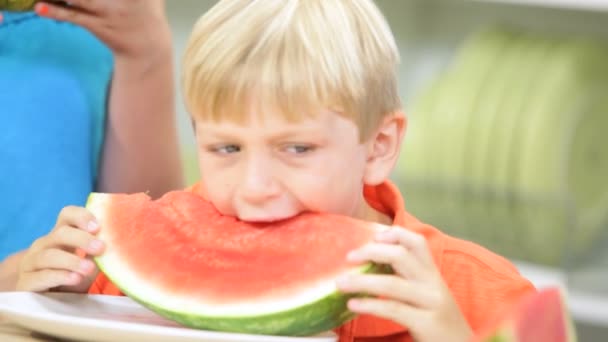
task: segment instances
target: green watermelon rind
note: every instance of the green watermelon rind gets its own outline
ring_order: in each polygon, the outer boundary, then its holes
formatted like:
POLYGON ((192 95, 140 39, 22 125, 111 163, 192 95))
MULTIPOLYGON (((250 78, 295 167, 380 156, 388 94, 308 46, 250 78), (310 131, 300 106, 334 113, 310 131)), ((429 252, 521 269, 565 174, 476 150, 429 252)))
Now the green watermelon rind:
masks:
MULTIPOLYGON (((307 305, 284 311, 257 316, 229 317, 210 317, 167 310, 153 304, 140 299, 132 293, 125 291, 126 295, 153 311, 165 317, 191 328, 237 333, 269 335, 294 336, 309 336, 331 330, 354 318, 355 314, 346 308, 349 299, 364 296, 360 294, 350 295, 335 292, 307 305)), ((367 267, 366 273, 386 273, 386 268, 375 266, 367 267)))
MULTIPOLYGON (((209 316, 201 315, 191 312, 163 308, 162 306, 140 297, 136 291, 131 290, 137 286, 130 286, 119 279, 111 271, 112 266, 102 256, 93 258, 98 267, 109 279, 115 285, 126 295, 138 303, 164 317, 191 328, 235 333, 290 336, 309 336, 328 331, 341 325, 355 317, 354 313, 347 309, 348 300, 355 297, 363 297, 363 294, 345 294, 336 290, 310 303, 295 308, 252 316, 209 316)), ((369 263, 356 268, 357 273, 389 274, 393 272, 389 266, 369 263)), ((93 193, 88 198, 86 206, 90 208, 97 194, 93 193)))
POLYGON ((513 332, 508 329, 503 329, 492 336, 484 340, 483 342, 512 342, 517 341, 516 337, 514 336, 513 332))
POLYGON ((33 9, 35 5, 39 0, 0 0, 0 10, 15 11, 28 11, 33 9))

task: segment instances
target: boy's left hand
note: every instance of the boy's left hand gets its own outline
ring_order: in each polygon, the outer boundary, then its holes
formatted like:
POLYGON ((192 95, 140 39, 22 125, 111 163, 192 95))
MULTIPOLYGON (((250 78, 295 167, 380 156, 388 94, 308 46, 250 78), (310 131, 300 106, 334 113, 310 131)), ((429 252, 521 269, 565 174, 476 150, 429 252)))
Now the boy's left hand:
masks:
POLYGON ((36 5, 35 11, 42 16, 79 25, 87 29, 101 40, 114 52, 117 57, 126 57, 135 58, 146 57, 160 47, 162 49, 170 49, 170 31, 164 10, 164 0, 70 0, 68 6, 59 5, 48 2, 41 2, 36 5))
POLYGON ((472 337, 472 332, 440 274, 429 251, 424 236, 396 227, 378 234, 376 241, 350 253, 348 257, 349 261, 357 263, 368 262, 390 265, 394 271, 394 275, 374 275, 368 274, 350 275, 338 281, 338 287, 342 292, 357 293, 364 293, 382 298, 359 298, 350 300, 348 306, 351 311, 362 314, 369 314, 391 320, 409 329, 410 333, 418 342, 451 341, 467 341, 472 337))

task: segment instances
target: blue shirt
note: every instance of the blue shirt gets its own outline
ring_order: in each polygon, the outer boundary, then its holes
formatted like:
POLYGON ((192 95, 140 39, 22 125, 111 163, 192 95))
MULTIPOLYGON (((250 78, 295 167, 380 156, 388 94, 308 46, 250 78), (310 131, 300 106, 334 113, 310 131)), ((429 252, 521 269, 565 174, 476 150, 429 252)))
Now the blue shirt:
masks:
POLYGON ((0 25, 0 261, 12 253, 26 248, 36 239, 46 234, 52 229, 61 208, 68 205, 83 205, 88 195, 95 187, 104 129, 107 96, 113 65, 111 51, 85 29, 69 24, 41 18, 31 12, 21 13, 5 13, 3 21, 0 25))

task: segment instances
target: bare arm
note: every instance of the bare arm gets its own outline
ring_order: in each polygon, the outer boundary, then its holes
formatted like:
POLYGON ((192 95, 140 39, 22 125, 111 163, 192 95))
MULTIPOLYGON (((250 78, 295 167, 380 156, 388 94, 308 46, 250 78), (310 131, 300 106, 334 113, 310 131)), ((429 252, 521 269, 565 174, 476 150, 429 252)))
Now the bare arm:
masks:
POLYGON ((135 192, 148 191, 154 197, 183 186, 182 172, 176 127, 171 35, 169 24, 164 11, 164 0, 72 0, 69 7, 38 3, 36 12, 54 19, 68 21, 81 26, 93 33, 114 52, 115 66, 109 98, 109 109, 107 127, 98 181, 98 191, 111 192, 135 192))
POLYGON ((149 191, 151 196, 157 197, 166 192, 183 186, 182 172, 175 118, 174 101, 174 87, 171 40, 167 38, 167 45, 162 45, 152 54, 140 59, 128 57, 116 56, 114 76, 110 93, 109 114, 98 187, 101 192, 132 192, 149 191))
POLYGON ((0 292, 5 291, 14 291, 15 289, 18 275, 19 265, 23 256, 25 253, 25 251, 21 251, 10 256, 3 260, 0 264, 0 292))

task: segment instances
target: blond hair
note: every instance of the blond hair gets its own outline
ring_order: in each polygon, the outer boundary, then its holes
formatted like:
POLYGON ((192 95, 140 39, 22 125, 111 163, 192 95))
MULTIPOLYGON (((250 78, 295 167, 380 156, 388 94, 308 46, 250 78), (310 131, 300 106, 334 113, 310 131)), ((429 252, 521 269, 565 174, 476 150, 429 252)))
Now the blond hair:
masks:
POLYGON ((385 116, 395 112, 401 106, 397 88, 396 67, 399 62, 398 50, 389 27, 381 13, 371 0, 221 0, 197 21, 189 40, 183 62, 182 84, 187 108, 194 118, 246 121, 249 106, 256 105, 262 114, 267 108, 277 110, 291 121, 312 115, 322 108, 336 111, 352 119, 359 127, 362 139, 368 136, 385 116))

